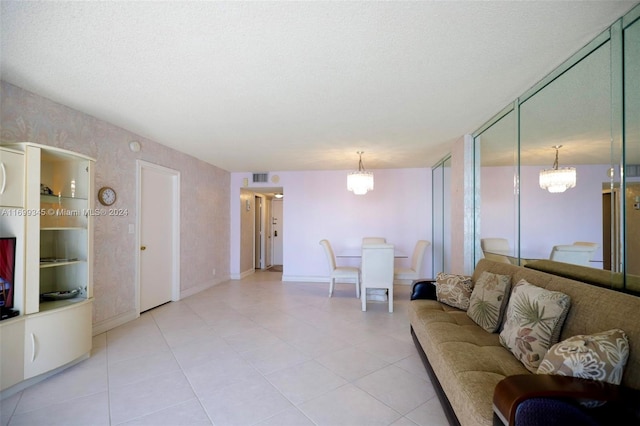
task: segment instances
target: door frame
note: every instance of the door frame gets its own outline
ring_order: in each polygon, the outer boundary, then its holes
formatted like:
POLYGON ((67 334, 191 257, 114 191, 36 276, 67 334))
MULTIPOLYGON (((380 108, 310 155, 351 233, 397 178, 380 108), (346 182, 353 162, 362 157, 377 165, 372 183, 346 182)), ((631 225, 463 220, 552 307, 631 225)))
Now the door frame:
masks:
POLYGON ((141 229, 142 222, 141 211, 141 182, 142 184, 141 176, 143 169, 148 169, 170 175, 172 178, 172 187, 170 196, 172 201, 172 238, 173 242, 172 253, 172 275, 171 280, 172 296, 171 300, 176 301, 180 300, 180 172, 166 167, 138 159, 136 162, 136 209, 137 213, 136 222, 136 256, 135 260, 136 264, 135 308, 138 316, 140 315, 140 294, 141 274, 140 261, 141 229))

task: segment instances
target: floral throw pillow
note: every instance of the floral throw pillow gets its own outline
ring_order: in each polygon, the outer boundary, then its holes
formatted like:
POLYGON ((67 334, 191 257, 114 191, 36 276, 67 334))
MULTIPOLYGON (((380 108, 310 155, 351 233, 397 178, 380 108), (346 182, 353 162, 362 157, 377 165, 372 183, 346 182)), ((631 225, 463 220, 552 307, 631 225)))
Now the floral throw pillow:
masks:
POLYGON ((436 292, 437 300, 440 302, 466 311, 469 306, 470 297, 473 290, 473 282, 471 277, 462 275, 448 274, 440 272, 436 277, 436 292))
POLYGON ((511 277, 507 275, 500 275, 484 271, 475 283, 470 299, 470 304, 466 314, 476 323, 488 332, 493 333, 497 331, 501 323, 507 303, 511 286, 511 277))
POLYGON ((512 292, 508 304, 504 325, 500 335, 500 341, 503 346, 511 351, 516 358, 521 361, 528 370, 535 374, 549 347, 558 342, 561 329, 570 306, 570 297, 564 293, 547 290, 533 285, 522 279, 517 283, 512 292))
MULTIPOLYGON (((538 374, 552 374, 590 379, 594 380, 603 381, 617 385, 621 383, 623 374, 629 355, 629 346, 628 339, 624 331, 618 328, 591 335, 582 335, 574 336, 552 346, 543 359, 537 371, 538 374)), ((582 401, 582 404, 592 408, 603 404, 597 401, 582 401)))

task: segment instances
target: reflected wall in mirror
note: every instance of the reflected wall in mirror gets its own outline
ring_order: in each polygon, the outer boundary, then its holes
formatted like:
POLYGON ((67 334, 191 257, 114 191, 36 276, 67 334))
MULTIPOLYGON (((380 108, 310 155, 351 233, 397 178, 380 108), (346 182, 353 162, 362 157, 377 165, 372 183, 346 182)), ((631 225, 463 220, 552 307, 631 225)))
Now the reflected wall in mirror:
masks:
MULTIPOLYGON (((507 240, 509 247, 509 256, 518 256, 517 250, 519 246, 518 231, 518 196, 517 174, 518 151, 516 113, 512 110, 475 137, 476 166, 481 172, 476 174, 476 186, 479 190, 477 201, 476 212, 478 216, 476 234, 481 241, 490 238, 499 238, 507 240)), ((481 249, 476 251, 475 262, 482 257, 491 257, 481 249)), ((506 253, 498 253, 502 256, 506 253)))
POLYGON ((625 272, 629 275, 635 275, 640 276, 640 77, 640 26, 640 20, 627 27, 624 31, 624 72, 625 78, 624 82, 625 104, 625 151, 627 167, 625 169, 626 199, 625 208, 625 272))
POLYGON ((520 209, 520 239, 521 258, 548 259, 555 245, 572 245, 576 242, 593 242, 599 247, 589 260, 589 266, 603 268, 605 257, 611 257, 612 253, 603 251, 603 229, 612 226, 603 220, 603 187, 610 188, 612 183, 609 171, 611 167, 611 55, 610 42, 606 42, 570 68, 520 105, 520 209), (539 171, 552 168, 558 144, 562 146, 559 150, 559 167, 576 167, 577 185, 561 193, 551 193, 539 186, 539 171))

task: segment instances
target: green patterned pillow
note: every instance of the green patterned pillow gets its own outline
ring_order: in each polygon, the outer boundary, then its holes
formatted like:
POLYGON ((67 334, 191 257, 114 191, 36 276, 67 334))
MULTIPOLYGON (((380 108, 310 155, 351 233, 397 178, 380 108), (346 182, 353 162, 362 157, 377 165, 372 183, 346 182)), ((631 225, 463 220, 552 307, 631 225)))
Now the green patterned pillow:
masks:
POLYGON ((473 282, 471 277, 462 275, 448 274, 440 272, 436 277, 436 296, 438 301, 446 304, 466 311, 469 306, 470 296, 473 289, 473 282))
POLYGON ((499 329, 505 309, 507 305, 511 283, 511 276, 495 274, 490 272, 484 271, 475 283, 473 291, 470 298, 470 304, 466 314, 476 323, 488 332, 493 333, 499 329))
MULTIPOLYGON (((590 379, 606 382, 617 385, 621 383, 624 370, 629 354, 629 346, 628 339, 624 331, 618 328, 591 335, 582 335, 574 336, 552 346, 546 354, 537 371, 538 374, 552 374, 590 379)), ((581 401, 583 405, 590 407, 602 405, 604 403, 597 401, 581 401)))
POLYGON ((500 335, 500 343, 512 352, 516 358, 522 362, 527 369, 533 373, 537 371, 538 367, 550 346, 556 343, 559 339, 560 331, 570 307, 570 297, 564 293, 547 290, 533 285, 522 279, 516 285, 511 294, 507 309, 505 322, 500 335))

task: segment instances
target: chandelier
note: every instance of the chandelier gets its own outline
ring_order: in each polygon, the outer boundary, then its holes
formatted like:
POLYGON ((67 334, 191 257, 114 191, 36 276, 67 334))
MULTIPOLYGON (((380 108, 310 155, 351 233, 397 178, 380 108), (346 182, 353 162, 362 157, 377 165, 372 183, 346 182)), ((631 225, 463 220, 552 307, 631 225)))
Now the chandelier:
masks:
POLYGON ((365 171, 362 160, 362 154, 365 152, 359 151, 357 153, 359 156, 359 162, 358 171, 350 172, 347 177, 347 189, 357 195, 364 195, 369 191, 374 189, 374 180, 373 173, 365 171))
POLYGON ((560 193, 576 186, 576 169, 572 167, 558 168, 558 153, 562 145, 557 145, 552 147, 556 149, 555 159, 552 169, 541 170, 539 177, 539 184, 542 189, 546 189, 551 193, 560 193))

